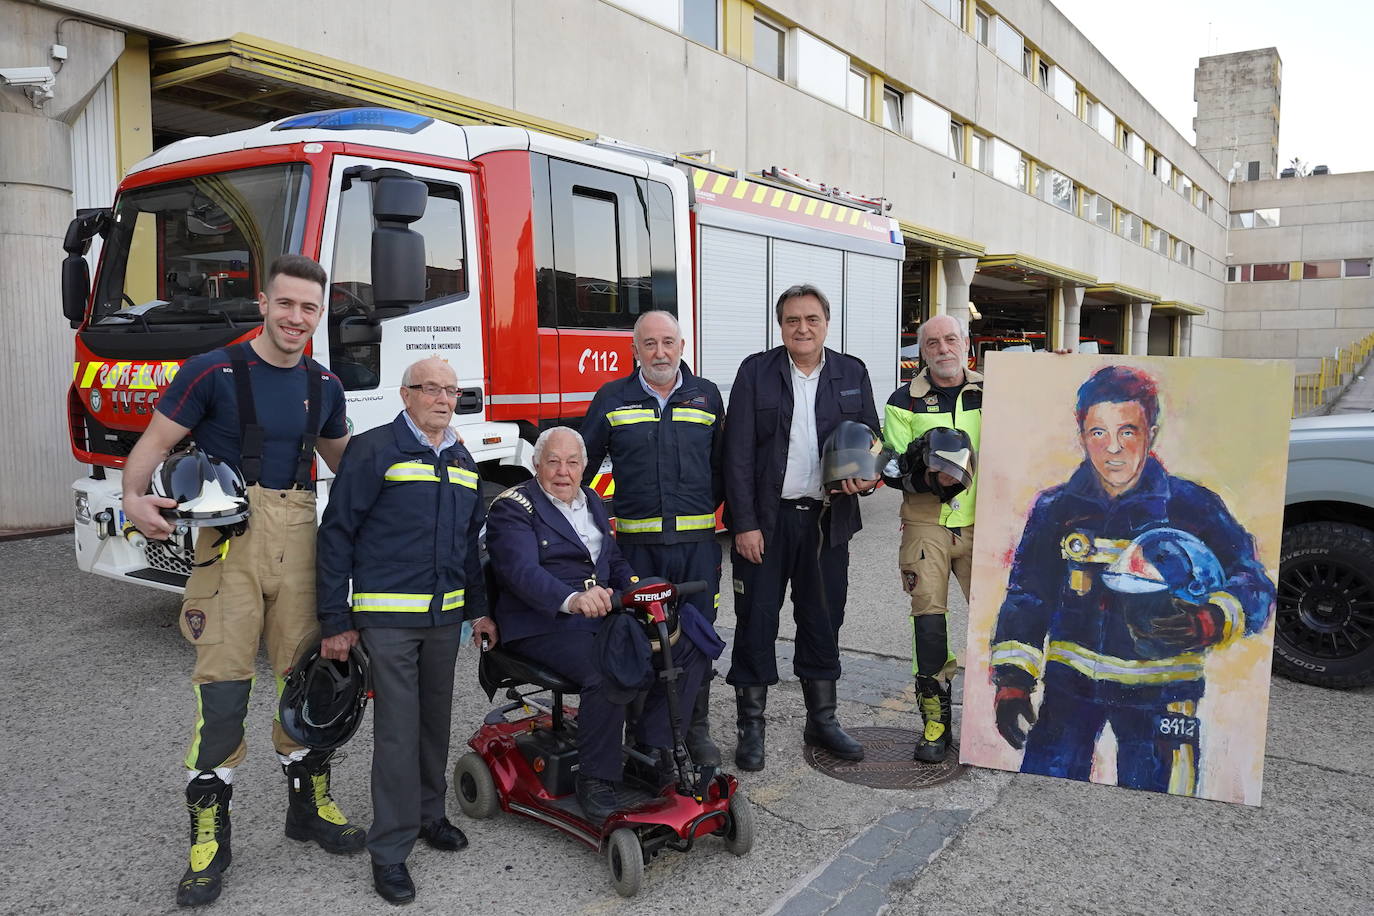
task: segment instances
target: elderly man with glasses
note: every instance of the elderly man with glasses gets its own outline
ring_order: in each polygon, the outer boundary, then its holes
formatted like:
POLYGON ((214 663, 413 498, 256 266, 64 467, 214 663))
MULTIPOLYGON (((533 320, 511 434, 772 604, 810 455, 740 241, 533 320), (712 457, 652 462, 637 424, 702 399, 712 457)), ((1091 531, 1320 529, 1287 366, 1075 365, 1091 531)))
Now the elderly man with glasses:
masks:
POLYGON ((374 821, 368 836, 375 890, 390 903, 408 903, 416 894, 405 863, 417 837, 440 850, 457 851, 468 845, 465 835, 446 817, 445 794, 455 662, 464 620, 474 620, 474 643, 484 635, 496 642, 496 628, 486 614, 486 596, 479 558, 479 535, 484 520, 476 463, 450 424, 457 398, 456 375, 444 360, 429 357, 410 366, 403 375, 400 392, 405 408, 391 424, 353 437, 341 463, 319 533, 317 556, 318 611, 325 657, 342 660, 360 638, 369 655, 375 700, 372 787, 374 821))

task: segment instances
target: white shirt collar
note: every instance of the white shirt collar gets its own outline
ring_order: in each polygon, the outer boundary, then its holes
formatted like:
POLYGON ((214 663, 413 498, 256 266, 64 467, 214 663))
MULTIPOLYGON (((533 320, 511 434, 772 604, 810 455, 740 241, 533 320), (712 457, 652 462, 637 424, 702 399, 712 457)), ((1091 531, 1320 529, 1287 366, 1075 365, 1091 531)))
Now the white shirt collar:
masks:
POLYGON ((819 377, 820 372, 823 368, 825 363, 825 351, 823 347, 820 360, 810 374, 803 374, 788 351, 787 356, 794 378, 810 381, 819 377))
POLYGON ((576 494, 571 502, 565 501, 560 498, 546 489, 540 484, 540 488, 551 501, 556 506, 574 511, 579 511, 586 507, 586 496, 579 485, 576 494))
POLYGON ((648 382, 644 375, 642 367, 638 371, 638 375, 640 383, 645 392, 654 397, 658 402, 661 409, 666 406, 667 401, 682 385, 683 381, 681 369, 678 370, 674 384, 672 389, 667 396, 660 395, 648 382))
POLYGON ((409 427, 421 444, 439 454, 456 443, 458 439, 456 432, 450 427, 445 428, 442 444, 436 446, 431 442, 429 436, 421 430, 411 417, 407 411, 402 411, 402 415, 409 427))

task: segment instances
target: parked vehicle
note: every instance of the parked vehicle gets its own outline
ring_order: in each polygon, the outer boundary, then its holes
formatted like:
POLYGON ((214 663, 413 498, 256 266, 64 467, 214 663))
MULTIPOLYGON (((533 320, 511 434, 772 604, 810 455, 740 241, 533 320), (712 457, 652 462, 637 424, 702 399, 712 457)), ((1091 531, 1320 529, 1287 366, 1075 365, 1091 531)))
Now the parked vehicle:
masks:
POLYGON ((1327 687, 1352 687, 1374 684, 1374 414, 1362 413, 1299 419, 1292 422, 1276 614, 1274 670, 1291 679, 1327 687))

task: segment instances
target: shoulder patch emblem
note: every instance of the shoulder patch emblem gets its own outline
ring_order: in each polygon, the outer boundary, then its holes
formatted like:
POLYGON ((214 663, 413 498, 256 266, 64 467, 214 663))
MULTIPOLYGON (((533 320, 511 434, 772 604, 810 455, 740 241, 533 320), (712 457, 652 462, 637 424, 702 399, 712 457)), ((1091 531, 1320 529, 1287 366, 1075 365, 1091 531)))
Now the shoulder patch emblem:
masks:
POLYGON ((524 508, 529 514, 533 515, 535 511, 533 504, 524 493, 521 485, 515 485, 503 491, 494 498, 493 502, 502 499, 511 499, 524 508))

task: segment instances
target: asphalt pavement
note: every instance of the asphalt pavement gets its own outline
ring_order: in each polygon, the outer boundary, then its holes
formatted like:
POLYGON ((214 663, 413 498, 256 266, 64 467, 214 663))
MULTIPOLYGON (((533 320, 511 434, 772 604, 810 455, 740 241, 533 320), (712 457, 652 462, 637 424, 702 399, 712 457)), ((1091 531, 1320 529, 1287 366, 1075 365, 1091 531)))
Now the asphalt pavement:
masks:
MULTIPOLYGON (((1251 808, 980 769, 930 789, 880 790, 842 783, 808 767, 801 754, 802 698, 784 664, 784 682, 769 694, 766 771, 741 777, 758 817, 754 850, 738 859, 709 837, 688 853, 665 852, 649 864, 640 896, 625 901, 611 890, 604 861, 582 844, 530 820, 507 814, 474 823, 451 800, 450 815, 472 839, 467 851, 445 854, 419 844, 409 860, 419 896, 408 912, 513 913, 1081 913, 1373 913, 1374 688, 1339 693, 1276 679, 1272 687, 1263 808, 1251 808)), ((81 574, 75 569, 69 537, 0 542, 0 673, 10 699, 0 707, 0 913, 173 913, 174 886, 184 866, 187 838, 182 761, 195 709, 188 682, 193 653, 176 630, 177 597, 81 574)), ((390 913, 372 891, 366 855, 340 858, 283 837, 286 786, 269 744, 273 678, 261 666, 248 721, 250 753, 235 779, 233 864, 213 913, 390 913)), ((853 543, 840 718, 848 725, 914 728, 909 629, 895 565, 896 495, 880 492, 865 501, 866 530, 853 543)), ((370 728, 366 723, 336 768, 336 798, 354 821, 369 822, 370 728)), ((453 723, 453 758, 490 707, 476 685, 474 652, 460 655, 453 723)), ((733 698, 716 689, 711 725, 728 757, 733 748, 733 698)), ((733 622, 727 561, 720 622, 726 636, 733 622)), ((956 601, 950 626, 961 649, 967 612, 956 601)))

